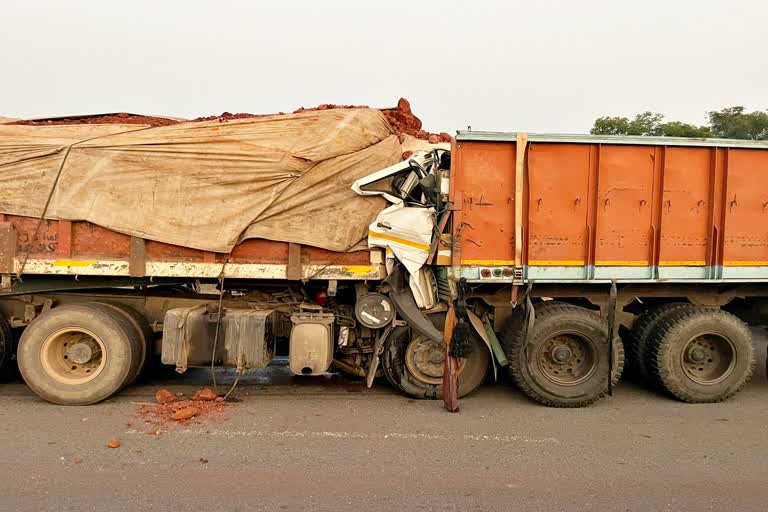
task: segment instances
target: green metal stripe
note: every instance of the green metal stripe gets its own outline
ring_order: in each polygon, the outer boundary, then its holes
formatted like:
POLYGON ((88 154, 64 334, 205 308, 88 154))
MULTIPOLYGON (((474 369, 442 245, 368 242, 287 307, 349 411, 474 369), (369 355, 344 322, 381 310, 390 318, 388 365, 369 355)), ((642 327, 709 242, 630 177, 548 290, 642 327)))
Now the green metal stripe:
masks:
MULTIPOLYGON (((542 134, 528 133, 528 142, 568 143, 587 144, 643 145, 706 147, 725 147, 763 149, 768 149, 768 141, 760 141, 729 139, 716 139, 668 137, 634 136, 621 136, 574 134, 542 134)), ((456 141, 465 141, 514 142, 517 136, 515 132, 457 131, 456 141)))

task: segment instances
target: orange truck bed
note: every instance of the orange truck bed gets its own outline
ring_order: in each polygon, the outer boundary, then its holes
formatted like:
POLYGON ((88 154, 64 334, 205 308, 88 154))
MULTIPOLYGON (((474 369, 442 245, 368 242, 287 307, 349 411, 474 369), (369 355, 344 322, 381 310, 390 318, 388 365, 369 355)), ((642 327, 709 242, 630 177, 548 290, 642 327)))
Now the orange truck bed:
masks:
POLYGON ((18 272, 23 265, 25 274, 102 276, 198 278, 217 278, 224 267, 225 277, 248 279, 379 279, 385 277, 379 250, 339 253, 317 248, 261 239, 249 239, 237 245, 230 256, 151 241, 118 233, 91 223, 48 220, 42 223, 39 232, 35 235, 38 219, 34 218, 0 214, 0 273, 18 272))
POLYGON ((545 135, 459 131, 453 149, 452 198, 455 203, 453 263, 469 281, 591 282, 596 281, 703 281, 768 281, 768 143, 755 141, 571 135, 545 135))

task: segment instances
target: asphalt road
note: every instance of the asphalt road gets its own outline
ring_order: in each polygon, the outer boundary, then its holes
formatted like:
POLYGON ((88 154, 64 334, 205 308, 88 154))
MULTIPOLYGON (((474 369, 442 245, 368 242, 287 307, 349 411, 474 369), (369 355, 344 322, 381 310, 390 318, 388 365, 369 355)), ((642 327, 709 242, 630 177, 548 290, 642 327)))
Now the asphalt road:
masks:
POLYGON ((336 376, 318 379, 293 378, 282 365, 247 378, 235 392, 242 401, 229 405, 225 414, 150 436, 137 413, 137 402, 149 401, 160 386, 187 393, 208 382, 208 372, 198 371, 176 378, 171 376, 131 388, 115 399, 92 407, 60 407, 41 402, 20 382, 0 386, 0 510, 17 511, 69 510, 83 511, 288 510, 459 510, 623 510, 765 510, 768 505, 768 385, 765 374, 765 336, 760 335, 758 371, 750 385, 728 403, 705 405, 685 405, 623 381, 614 396, 583 410, 557 410, 538 406, 507 385, 491 384, 462 401, 460 414, 446 413, 439 402, 408 400, 382 385, 366 391, 362 384, 336 376), (119 449, 105 448, 112 438, 122 441, 119 449))

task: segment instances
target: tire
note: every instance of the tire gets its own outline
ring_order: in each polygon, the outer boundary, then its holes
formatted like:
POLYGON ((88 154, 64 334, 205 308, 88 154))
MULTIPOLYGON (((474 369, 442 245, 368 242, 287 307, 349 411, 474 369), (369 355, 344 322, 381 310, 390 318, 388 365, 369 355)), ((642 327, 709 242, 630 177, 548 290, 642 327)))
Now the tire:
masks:
MULTIPOLYGON (((434 344, 408 327, 399 327, 393 332, 385 343, 381 361, 385 376, 393 388, 404 394, 417 399, 442 399, 442 371, 444 360, 444 345, 439 341, 439 347, 442 351, 442 358, 436 354, 438 342, 434 344), (423 363, 414 362, 414 354, 418 354, 418 347, 429 347, 435 356, 435 363, 429 363, 426 371, 418 370, 425 367, 423 363)), ((466 396, 476 390, 484 381, 490 362, 488 350, 486 346, 477 334, 472 332, 470 357, 461 360, 458 378, 457 394, 459 398, 466 396)), ((442 329, 445 322, 445 314, 435 314, 430 317, 436 327, 442 329)))
POLYGON ((699 307, 692 307, 677 311, 665 317, 650 336, 648 344, 647 363, 652 378, 667 392, 682 401, 692 403, 710 403, 723 401, 738 392, 750 379, 754 371, 755 359, 750 330, 746 324, 733 315, 724 311, 699 307))
MULTIPOLYGON (((532 399, 551 407, 572 408, 586 406, 603 397, 608 391, 608 323, 594 312, 581 307, 560 303, 535 308, 536 316, 532 331, 528 333, 527 340, 522 339, 522 315, 518 315, 506 331, 502 343, 509 362, 509 371, 517 387, 532 399), (563 362, 557 362, 555 351, 562 353, 563 362)), ((617 336, 613 344, 612 363, 613 367, 612 380, 614 384, 618 382, 624 367, 624 353, 621 341, 617 336)))
POLYGON ((125 385, 127 386, 133 384, 142 374, 145 370, 147 365, 148 354, 151 349, 151 344, 154 339, 154 333, 145 317, 133 308, 127 305, 119 303, 103 302, 86 303, 86 304, 99 306, 124 317, 132 325, 134 333, 131 339, 134 344, 134 356, 136 359, 136 365, 125 385))
POLYGON ((18 353, 18 362, 22 378, 36 394, 47 401, 62 405, 88 405, 107 399, 121 389, 135 368, 133 343, 130 338, 134 327, 121 315, 115 315, 104 308, 85 305, 64 305, 47 311, 34 320, 24 331, 19 342, 18 353), (73 355, 70 344, 84 348, 86 355, 81 351, 73 355), (91 358, 84 362, 75 359, 91 358), (73 365, 70 373, 69 363, 73 365))
POLYGON ((687 308, 693 308, 693 305, 686 303, 669 303, 644 311, 634 323, 630 331, 625 348, 627 360, 626 368, 627 374, 642 383, 654 386, 658 384, 651 375, 646 365, 647 355, 648 338, 668 315, 687 308))

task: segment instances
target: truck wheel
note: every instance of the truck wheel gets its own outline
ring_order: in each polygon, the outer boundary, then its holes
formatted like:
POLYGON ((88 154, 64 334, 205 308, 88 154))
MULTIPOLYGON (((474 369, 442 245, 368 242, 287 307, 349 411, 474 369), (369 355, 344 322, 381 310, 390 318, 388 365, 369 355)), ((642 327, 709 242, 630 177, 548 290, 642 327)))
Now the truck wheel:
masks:
MULTIPOLYGON (((385 343, 382 358, 382 365, 386 378, 395 389, 409 396, 420 399, 438 399, 442 397, 442 384, 445 347, 443 342, 435 342, 407 327, 401 327, 396 329, 385 343)), ((477 335, 473 335, 470 356, 460 360, 457 393, 459 397, 468 395, 480 386, 484 380, 489 366, 489 356, 487 348, 477 335)), ((432 315, 440 319, 433 318, 433 323, 442 328, 446 315, 432 315)))
MULTIPOLYGON (((531 398, 545 405, 553 407, 580 407, 588 405, 601 398, 607 392, 608 360, 608 323, 592 311, 574 305, 558 304, 536 309, 536 316, 532 331, 528 333, 527 340, 522 339, 521 320, 513 322, 505 334, 503 344, 508 359, 511 376, 518 387, 531 398)), ((613 344, 613 383, 619 382, 624 363, 623 345, 618 337, 613 344)))
POLYGON ((49 310, 38 317, 26 328, 21 337, 18 350, 18 364, 23 378, 29 387, 43 399, 62 405, 85 405, 95 403, 108 398, 121 389, 135 367, 131 337, 133 328, 130 323, 121 316, 109 313, 102 308, 84 305, 66 305, 49 310))
POLYGON ((154 338, 154 334, 146 318, 133 308, 127 305, 119 303, 103 302, 86 303, 86 304, 99 306, 124 317, 130 323, 133 328, 133 335, 131 339, 134 344, 134 355, 136 362, 136 367, 132 372, 126 383, 126 386, 134 383, 142 373, 146 367, 148 350, 149 351, 154 338))
POLYGON ((667 316, 683 309, 695 307, 687 303, 669 303, 644 311, 634 323, 630 331, 625 348, 627 359, 627 373, 644 383, 656 385, 646 366, 648 338, 667 316))
POLYGON ((676 312, 666 317, 651 335, 648 346, 647 364, 652 377, 668 392, 682 401, 693 403, 706 403, 723 401, 738 392, 751 377, 754 370, 755 360, 750 330, 745 324, 732 314, 720 310, 691 307, 676 312))

